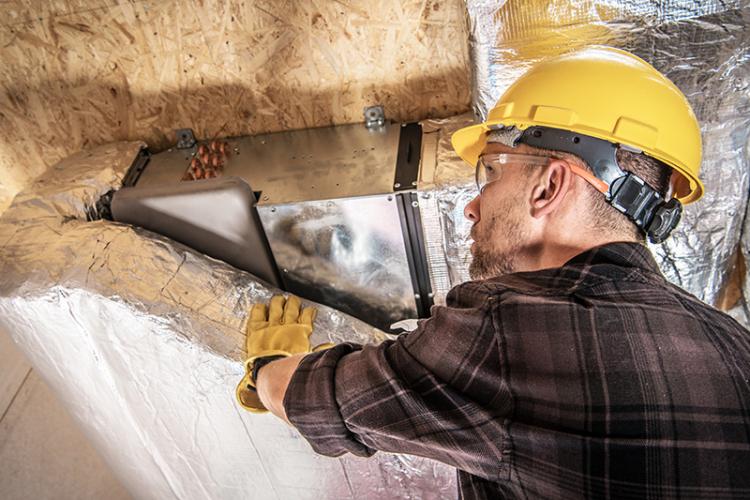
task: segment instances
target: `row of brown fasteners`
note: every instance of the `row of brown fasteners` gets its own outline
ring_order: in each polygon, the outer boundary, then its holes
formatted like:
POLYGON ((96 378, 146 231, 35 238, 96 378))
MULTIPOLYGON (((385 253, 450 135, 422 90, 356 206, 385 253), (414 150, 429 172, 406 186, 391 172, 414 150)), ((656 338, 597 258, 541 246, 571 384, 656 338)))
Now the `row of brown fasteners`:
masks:
POLYGON ((223 170, 224 164, 229 154, 230 148, 227 142, 217 140, 213 140, 210 145, 204 144, 200 144, 195 155, 191 161, 189 168, 185 175, 184 179, 189 180, 214 178, 220 175, 223 170))

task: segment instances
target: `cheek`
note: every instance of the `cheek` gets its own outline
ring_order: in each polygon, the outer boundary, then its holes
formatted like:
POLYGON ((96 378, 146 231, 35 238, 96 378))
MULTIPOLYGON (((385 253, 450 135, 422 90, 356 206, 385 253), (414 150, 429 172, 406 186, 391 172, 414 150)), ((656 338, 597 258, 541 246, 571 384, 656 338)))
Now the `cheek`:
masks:
POLYGON ((521 205, 521 197, 520 193, 505 193, 505 197, 496 197, 481 204, 482 222, 482 231, 485 236, 495 236, 511 228, 516 228, 523 224, 523 219, 521 205), (496 234, 489 235, 491 232, 496 234))

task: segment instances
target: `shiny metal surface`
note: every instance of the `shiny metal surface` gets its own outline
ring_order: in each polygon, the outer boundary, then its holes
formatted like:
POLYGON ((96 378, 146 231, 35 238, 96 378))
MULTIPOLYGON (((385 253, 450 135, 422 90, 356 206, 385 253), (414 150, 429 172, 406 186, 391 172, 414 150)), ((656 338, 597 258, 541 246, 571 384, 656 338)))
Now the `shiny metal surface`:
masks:
MULTIPOLYGON (((154 155, 132 191, 136 194, 145 191, 180 190, 190 189, 232 178, 243 179, 259 196, 258 208, 279 270, 283 270, 284 288, 322 303, 332 305, 387 331, 390 324, 401 319, 417 317, 417 310, 395 195, 392 195, 401 126, 388 124, 370 129, 360 124, 351 125, 285 132, 226 140, 227 153, 219 179, 179 182, 196 158, 207 155, 219 141, 197 144, 189 150, 170 150, 154 155)), ((213 208, 196 206, 190 213, 217 211, 207 219, 225 222, 234 230, 251 231, 246 227, 234 228, 219 204, 213 208)), ((220 259, 228 252, 206 244, 192 246, 220 259)), ((250 271, 245 258, 232 249, 228 262, 250 271)), ((196 234, 179 236, 172 228, 159 234, 173 235, 180 242, 196 241, 196 234)), ((132 221, 122 209, 117 220, 132 221)))
POLYGON ((539 59, 591 44, 605 44, 626 49, 645 59, 666 75, 686 94, 701 124, 704 147, 701 177, 706 185, 706 195, 698 202, 685 207, 682 223, 665 243, 652 248, 666 277, 708 303, 714 303, 727 278, 727 271, 738 242, 747 199, 748 173, 747 143, 750 130, 750 28, 750 4, 749 0, 689 2, 625 1, 608 0, 582 1, 544 0, 516 3, 469 0, 467 5, 471 35, 471 53, 474 70, 473 106, 477 119, 482 119, 510 84, 539 59))
MULTIPOLYGON (((382 127, 370 129, 361 124, 300 130, 225 139, 229 146, 221 175, 241 177, 256 191, 262 191, 259 205, 268 205, 392 193, 400 130, 400 125, 386 124, 382 127)), ((147 187, 169 184, 179 181, 189 166, 192 157, 200 146, 196 145, 192 149, 164 151, 153 156, 137 185, 147 187)))
POLYGON ((417 313, 397 204, 395 194, 257 207, 272 251, 287 288, 294 292, 361 318, 387 331, 390 324, 403 319, 417 317, 417 313))
MULTIPOLYGON (((456 489, 454 469, 423 458, 380 453, 369 460, 350 456, 334 459, 318 456, 294 430, 271 415, 254 415, 241 411, 234 400, 234 387, 241 377, 245 327, 248 307, 277 293, 247 274, 151 232, 104 220, 86 222, 87 207, 119 183, 142 145, 136 142, 106 145, 74 156, 50 169, 18 197, 0 219, 0 322, 61 400, 132 495, 143 499, 290 498, 454 498, 456 489)), ((320 306, 312 341, 373 343, 387 338, 381 331, 331 308, 320 306)))

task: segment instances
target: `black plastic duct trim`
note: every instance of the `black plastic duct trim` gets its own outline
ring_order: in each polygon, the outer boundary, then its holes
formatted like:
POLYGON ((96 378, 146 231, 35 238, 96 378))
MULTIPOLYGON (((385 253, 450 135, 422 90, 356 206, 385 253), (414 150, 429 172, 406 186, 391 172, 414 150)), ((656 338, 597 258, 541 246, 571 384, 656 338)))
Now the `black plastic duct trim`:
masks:
POLYGON ((419 318, 426 318, 430 316, 430 309, 434 302, 426 256, 421 220, 419 210, 417 193, 413 192, 397 194, 399 212, 413 288, 417 311, 419 318))
POLYGON ((401 124, 394 182, 393 188, 396 192, 415 188, 417 184, 421 152, 422 132, 421 124, 417 123, 401 124))
MULTIPOLYGON (((115 190, 110 190, 99 198, 94 206, 86 207, 87 221, 102 220, 114 220, 111 210, 111 203, 115 190)), ((141 148, 138 154, 129 168, 124 177, 122 187, 130 187, 134 186, 150 160, 151 155, 147 148, 141 148)))
POLYGON ((146 148, 142 148, 127 172, 123 180, 122 187, 131 187, 135 185, 149 161, 151 156, 150 152, 146 148))

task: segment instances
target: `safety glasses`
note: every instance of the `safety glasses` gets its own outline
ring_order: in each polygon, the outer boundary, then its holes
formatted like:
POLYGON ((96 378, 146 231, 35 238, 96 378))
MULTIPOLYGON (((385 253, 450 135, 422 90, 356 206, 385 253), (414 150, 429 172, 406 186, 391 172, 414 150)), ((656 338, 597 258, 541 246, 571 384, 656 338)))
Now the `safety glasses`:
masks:
MULTIPOLYGON (((509 167, 532 166, 546 166, 554 158, 546 156, 509 153, 499 153, 481 155, 478 160, 475 173, 476 185, 481 195, 488 184, 501 180, 504 171, 509 167)), ((570 162, 567 162, 573 173, 581 177, 602 193, 608 193, 608 184, 597 178, 590 172, 570 162)))

